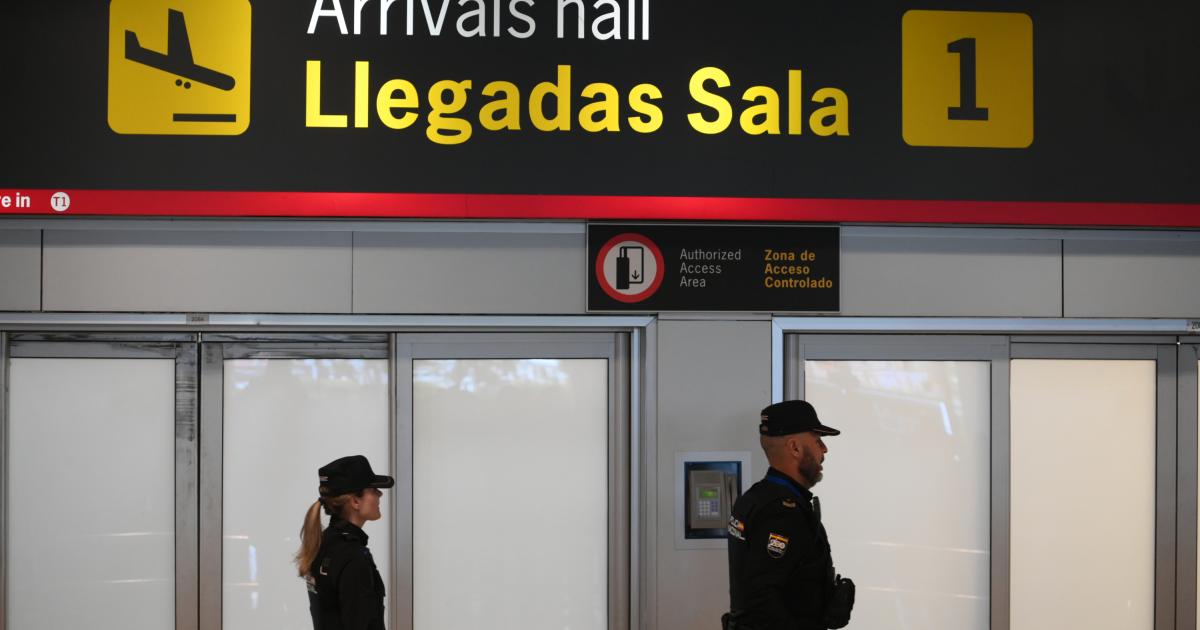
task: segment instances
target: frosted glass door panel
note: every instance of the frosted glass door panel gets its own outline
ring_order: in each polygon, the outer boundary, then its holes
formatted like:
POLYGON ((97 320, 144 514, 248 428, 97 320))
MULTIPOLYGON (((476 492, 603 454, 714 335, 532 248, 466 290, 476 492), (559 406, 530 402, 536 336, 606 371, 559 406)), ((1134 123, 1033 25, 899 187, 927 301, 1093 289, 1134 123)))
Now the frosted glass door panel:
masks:
POLYGON ((1063 628, 1087 628, 1091 630, 1151 630, 1154 620, 1156 374, 1154 361, 1128 360, 1035 360, 1012 360, 1011 369, 1012 498, 1011 503, 1011 629, 1016 630, 1059 630, 1063 628))
MULTIPOLYGON (((293 563, 305 511, 317 498, 317 468, 337 458, 353 454, 365 454, 378 474, 395 475, 389 462, 389 421, 388 362, 384 360, 323 359, 250 359, 224 361, 223 599, 223 630, 312 630, 306 589, 293 563)), ((393 494, 385 489, 382 504, 383 519, 365 524, 372 554, 382 576, 387 580, 390 556, 388 506, 393 494)))
POLYGON ((837 571, 855 580, 859 592, 850 626, 858 628, 909 628, 927 630, 987 630, 989 623, 990 365, 986 362, 940 361, 806 361, 804 371, 806 396, 825 423, 843 431, 840 436, 823 438, 828 448, 822 481, 813 488, 822 503, 822 518, 829 533, 837 571))
POLYGON ((607 630, 608 412, 608 365, 603 359, 539 360, 421 360, 413 362, 414 622, 415 630, 477 630, 481 628, 520 628, 524 630, 607 630))
POLYGON ((159 630, 175 627, 174 457, 175 363, 172 359, 30 359, 11 360, 8 461, 7 630, 82 628, 101 630, 159 630))

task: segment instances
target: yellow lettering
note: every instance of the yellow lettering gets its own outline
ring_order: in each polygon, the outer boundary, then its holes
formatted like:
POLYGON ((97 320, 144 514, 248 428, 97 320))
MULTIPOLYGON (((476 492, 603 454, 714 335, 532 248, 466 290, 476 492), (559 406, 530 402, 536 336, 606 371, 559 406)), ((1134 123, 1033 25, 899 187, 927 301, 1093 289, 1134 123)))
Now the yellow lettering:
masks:
POLYGON ((321 114, 321 62, 317 60, 308 60, 306 64, 306 127, 317 127, 326 128, 347 127, 347 115, 321 114))
POLYGON ((430 89, 428 97, 431 107, 426 135, 433 142, 446 145, 456 145, 467 141, 472 136, 472 128, 469 122, 461 118, 445 117, 444 114, 455 114, 462 110, 467 101, 467 92, 472 86, 471 81, 457 81, 444 80, 436 82, 430 89), (451 97, 449 103, 444 98, 448 92, 451 97))
POLYGON ((801 135, 803 130, 802 108, 803 104, 801 88, 802 86, 802 74, 801 70, 789 70, 788 75, 788 131, 789 135, 801 135))
POLYGON ((400 79, 393 79, 383 85, 377 95, 376 102, 377 113, 382 123, 389 128, 397 130, 408 128, 417 120, 418 116, 415 112, 408 112, 397 118, 392 111, 396 109, 416 109, 419 105, 419 99, 415 87, 411 82, 400 79), (397 92, 402 93, 402 97, 396 98, 397 92))
POLYGON ((642 116, 632 116, 628 118, 629 126, 635 131, 642 133, 651 133, 660 129, 663 121, 663 114, 661 108, 648 102, 647 99, 657 100, 662 98, 661 90, 653 84, 638 84, 629 92, 629 103, 632 110, 642 116))
POLYGON ((559 65, 557 71, 557 79, 555 83, 543 82, 535 86, 530 95, 529 112, 531 120, 536 128, 543 131, 570 130, 571 124, 571 106, 570 102, 571 94, 571 65, 559 65), (556 103, 556 110, 553 118, 546 118, 543 109, 544 100, 549 96, 554 96, 556 103))
POLYGON ((585 131, 592 132, 606 131, 615 132, 619 131, 619 103, 620 97, 615 87, 606 83, 590 83, 582 90, 581 97, 588 98, 603 96, 600 100, 590 103, 582 108, 579 114, 579 124, 585 131), (602 114, 601 120, 596 120, 597 114, 602 114))
POLYGON ((811 99, 815 103, 822 103, 831 99, 835 102, 812 112, 809 123, 814 133, 820 136, 829 136, 835 134, 842 136, 850 136, 849 127, 848 97, 842 90, 835 88, 823 88, 816 91, 811 99), (832 122, 826 124, 825 120, 830 117, 834 118, 832 122))
POLYGON ((504 96, 487 103, 480 109, 480 122, 484 128, 492 131, 505 130, 520 130, 520 113, 519 90, 515 84, 505 81, 493 81, 484 86, 481 92, 484 96, 492 96, 502 92, 504 96))
POLYGON ((774 89, 764 86, 752 86, 745 91, 742 97, 743 101, 755 102, 762 98, 762 101, 745 109, 740 116, 740 124, 744 132, 753 135, 760 135, 764 133, 775 135, 780 133, 779 118, 779 95, 774 89), (755 120, 761 116, 761 123, 755 120))
POLYGON ((720 133, 727 129, 732 120, 732 107, 726 99, 705 89, 705 83, 712 81, 718 89, 730 86, 730 80, 727 74, 719 68, 713 67, 705 67, 696 71, 692 76, 689 83, 689 90, 692 98, 698 103, 713 109, 716 113, 716 119, 712 121, 705 120, 703 114, 696 112, 688 114, 688 121, 695 130, 707 134, 715 134, 720 133))
POLYGON ((355 105, 354 124, 355 128, 364 128, 368 127, 369 80, 369 62, 363 61, 355 61, 355 97, 354 101, 355 105))

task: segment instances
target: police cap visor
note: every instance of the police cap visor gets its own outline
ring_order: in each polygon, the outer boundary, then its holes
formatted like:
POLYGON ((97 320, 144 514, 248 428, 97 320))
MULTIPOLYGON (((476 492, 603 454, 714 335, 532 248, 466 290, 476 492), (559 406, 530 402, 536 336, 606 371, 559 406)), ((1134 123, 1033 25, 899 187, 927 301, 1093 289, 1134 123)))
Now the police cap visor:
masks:
POLYGON ((365 456, 359 455, 354 455, 338 459, 320 468, 318 472, 319 476, 319 495, 326 497, 331 497, 351 493, 356 493, 366 488, 390 488, 394 486, 394 479, 389 476, 375 474, 365 456))
POLYGON ((840 434, 839 430, 823 425, 820 421, 814 408, 808 402, 801 400, 792 400, 773 404, 761 410, 761 422, 759 428, 760 435, 767 436, 780 436, 810 431, 823 436, 836 436, 840 434))

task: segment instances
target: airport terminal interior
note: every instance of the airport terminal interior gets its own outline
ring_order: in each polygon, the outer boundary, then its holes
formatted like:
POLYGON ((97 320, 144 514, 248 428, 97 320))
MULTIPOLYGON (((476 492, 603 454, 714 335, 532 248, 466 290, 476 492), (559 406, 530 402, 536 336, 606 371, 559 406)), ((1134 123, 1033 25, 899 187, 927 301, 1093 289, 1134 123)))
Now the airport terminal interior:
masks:
POLYGON ((1200 210, 1193 110, 1200 80, 1181 60, 1195 59, 1194 9, 1180 9, 1159 39, 1149 18, 1067 2, 811 8, 638 0, 473 2, 115 0, 15 9, 14 23, 33 34, 54 19, 62 31, 51 43, 20 35, 21 59, 81 76, 74 105, 50 94, 40 70, 10 70, 28 98, 3 97, 0 232, 0 629, 303 630, 311 627, 308 596, 294 564, 303 514, 317 498, 318 466, 357 453, 397 483, 382 495, 382 518, 364 526, 386 590, 386 626, 398 630, 715 630, 730 607, 726 533, 732 502, 768 472, 758 433, 760 409, 779 400, 806 399, 833 428, 818 494, 837 572, 858 584, 851 630, 1197 630, 1200 356, 1200 210), (1118 25, 1133 34, 1104 50, 1118 25))

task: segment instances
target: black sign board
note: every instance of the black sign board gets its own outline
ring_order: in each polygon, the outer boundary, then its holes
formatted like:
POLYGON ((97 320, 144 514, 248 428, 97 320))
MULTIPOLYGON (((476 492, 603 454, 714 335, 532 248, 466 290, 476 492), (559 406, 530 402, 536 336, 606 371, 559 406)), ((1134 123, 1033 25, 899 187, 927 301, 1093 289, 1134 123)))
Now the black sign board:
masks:
POLYGON ((835 312, 839 310, 839 229, 835 227, 753 225, 588 224, 588 311, 749 311, 772 312, 835 312))
MULTIPOLYGON (((640 0, 461 0, 304 0, 114 0, 6 3, 0 52, 6 64, 0 118, 5 154, 0 189, 485 194, 1012 202, 1119 202, 1196 204, 1200 197, 1195 181, 1200 128, 1194 121, 1200 87, 1190 66, 1200 55, 1200 3, 1153 0, 1135 4, 967 0, 951 3, 749 2, 640 0)), ((1012 221, 1038 219, 1036 206, 1012 221)))

